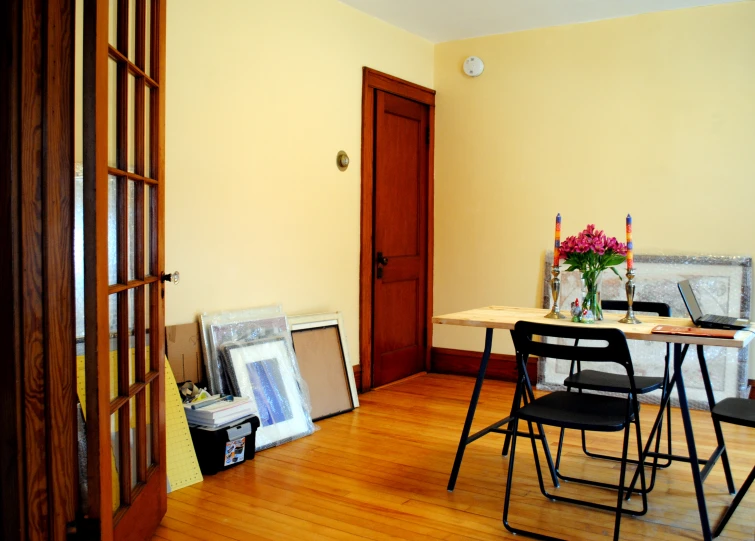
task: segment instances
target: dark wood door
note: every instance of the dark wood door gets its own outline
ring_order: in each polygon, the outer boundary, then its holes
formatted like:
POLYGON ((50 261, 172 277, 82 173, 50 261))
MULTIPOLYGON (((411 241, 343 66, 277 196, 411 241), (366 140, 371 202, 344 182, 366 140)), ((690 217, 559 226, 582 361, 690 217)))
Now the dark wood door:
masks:
POLYGON ((374 256, 373 307, 373 386, 377 387, 425 370, 426 333, 427 202, 429 127, 429 106, 379 90, 374 93, 376 101, 374 151, 375 163, 374 256))
POLYGON ((89 485, 88 517, 98 530, 96 537, 105 540, 148 540, 167 510, 165 427, 164 306, 163 302, 164 236, 163 214, 165 194, 164 153, 166 0, 87 0, 84 5, 84 258, 86 405, 88 475, 89 485))

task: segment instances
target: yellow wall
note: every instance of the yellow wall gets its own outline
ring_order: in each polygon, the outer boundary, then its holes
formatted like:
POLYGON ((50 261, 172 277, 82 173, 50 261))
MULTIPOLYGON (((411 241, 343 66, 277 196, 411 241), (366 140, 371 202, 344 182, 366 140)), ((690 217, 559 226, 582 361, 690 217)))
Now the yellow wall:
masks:
MULTIPOLYGON (((552 246, 554 215, 562 212, 564 237, 576 233, 592 222, 612 235, 622 236, 626 213, 634 217, 634 240, 637 253, 754 254, 755 230, 751 213, 755 199, 755 2, 750 1, 445 43, 435 46, 436 129, 434 310, 436 314, 492 304, 540 306, 545 250, 552 246), (475 80, 462 74, 461 64, 468 55, 479 55, 485 62, 485 73, 475 80)), ((434 346, 481 350, 482 331, 435 326, 434 346)), ((494 343, 494 351, 511 352, 510 339, 501 333, 494 343)))
POLYGON ((166 325, 191 321, 201 312, 282 303, 288 314, 338 310, 344 313, 352 361, 358 362, 358 285, 360 238, 361 66, 368 66, 426 86, 433 86, 433 44, 332 0, 225 0, 219 3, 202 0, 170 1, 167 19, 166 218, 166 270, 181 270, 181 285, 166 288, 166 325), (346 173, 335 168, 336 153, 346 149, 352 160, 346 173))

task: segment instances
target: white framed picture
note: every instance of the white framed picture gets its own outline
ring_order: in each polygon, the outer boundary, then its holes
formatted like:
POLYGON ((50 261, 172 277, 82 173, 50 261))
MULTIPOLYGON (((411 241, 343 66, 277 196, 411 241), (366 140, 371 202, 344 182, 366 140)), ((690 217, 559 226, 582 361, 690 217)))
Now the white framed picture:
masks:
POLYGON ((270 339, 229 345, 222 348, 223 363, 234 395, 248 397, 254 404, 260 423, 256 436, 255 449, 260 450, 313 433, 314 429, 303 392, 298 383, 298 373, 289 344, 283 337, 270 339))

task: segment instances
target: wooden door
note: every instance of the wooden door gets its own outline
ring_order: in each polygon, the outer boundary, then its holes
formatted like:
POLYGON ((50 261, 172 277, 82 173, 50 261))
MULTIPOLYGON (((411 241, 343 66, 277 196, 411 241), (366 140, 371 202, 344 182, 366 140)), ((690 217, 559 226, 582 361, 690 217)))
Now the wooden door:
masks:
POLYGON ((375 113, 374 218, 374 237, 375 269, 373 287, 374 310, 373 329, 373 386, 380 386, 422 371, 425 367, 427 317, 426 308, 428 147, 430 142, 429 129, 429 106, 377 89, 375 93, 376 107, 375 113))
POLYGON ((164 191, 165 32, 166 0, 85 0, 84 15, 84 222, 86 411, 88 450, 88 518, 100 539, 148 539, 166 512, 164 336, 163 275, 164 264, 163 227, 164 191))

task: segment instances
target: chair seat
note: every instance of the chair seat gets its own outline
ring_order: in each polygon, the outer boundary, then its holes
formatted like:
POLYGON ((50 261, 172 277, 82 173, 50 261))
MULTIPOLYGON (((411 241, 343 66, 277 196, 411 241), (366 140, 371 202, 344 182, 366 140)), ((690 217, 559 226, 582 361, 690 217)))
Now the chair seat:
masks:
POLYGON ((712 416, 719 421, 744 426, 755 428, 755 400, 743 398, 726 398, 715 405, 712 411, 712 416))
MULTIPOLYGON (((592 370, 583 370, 563 380, 565 385, 569 387, 608 392, 627 393, 630 391, 629 380, 627 374, 615 374, 592 370)), ((661 388, 663 383, 663 377, 634 376, 635 384, 638 394, 645 394, 661 388)))
MULTIPOLYGON (((547 425, 571 429, 601 431, 619 431, 625 427, 627 409, 629 405, 628 399, 608 396, 561 391, 557 391, 544 396, 518 410, 515 415, 522 420, 536 422, 547 425)), ((632 412, 631 419, 635 418, 632 412)))

